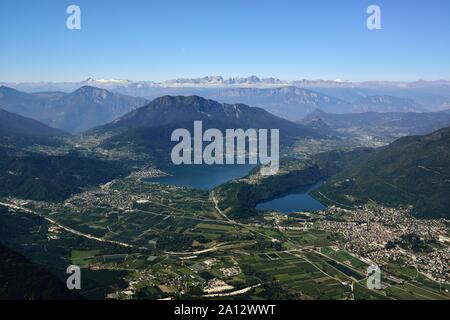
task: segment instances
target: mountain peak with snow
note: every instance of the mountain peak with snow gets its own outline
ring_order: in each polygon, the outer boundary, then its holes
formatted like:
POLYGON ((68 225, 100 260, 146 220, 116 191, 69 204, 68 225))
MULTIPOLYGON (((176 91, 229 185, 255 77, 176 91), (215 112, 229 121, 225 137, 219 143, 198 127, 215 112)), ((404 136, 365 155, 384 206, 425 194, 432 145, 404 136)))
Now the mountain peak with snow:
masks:
POLYGON ((124 85, 125 84, 129 84, 133 82, 133 81, 125 79, 95 79, 91 77, 88 77, 84 82, 84 83, 95 84, 120 84, 124 85))

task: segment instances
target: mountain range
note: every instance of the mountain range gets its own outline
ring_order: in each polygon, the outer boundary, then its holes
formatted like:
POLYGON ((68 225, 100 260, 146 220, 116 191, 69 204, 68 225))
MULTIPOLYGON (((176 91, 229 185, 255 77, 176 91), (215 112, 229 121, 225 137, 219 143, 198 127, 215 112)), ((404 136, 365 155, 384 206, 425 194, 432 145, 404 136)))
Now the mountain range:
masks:
MULTIPOLYGON (((355 82, 340 80, 283 80, 272 77, 261 78, 256 76, 227 78, 220 76, 208 76, 199 78, 184 78, 162 81, 136 81, 120 79, 97 79, 89 78, 83 81, 75 82, 21 82, 17 83, 7 82, 0 83, 2 85, 28 92, 35 92, 60 91, 69 93, 83 86, 92 86, 105 89, 117 93, 150 99, 165 95, 197 95, 223 102, 219 97, 225 95, 223 91, 241 88, 270 89, 285 87, 296 87, 313 91, 317 93, 345 101, 358 107, 359 100, 373 96, 384 97, 390 97, 414 100, 414 110, 409 107, 408 111, 416 111, 418 106, 429 111, 438 111, 450 108, 450 81, 445 80, 431 81, 420 80, 411 82, 401 81, 375 81, 355 82)), ((381 102, 379 110, 377 104, 370 103, 371 110, 360 108, 359 112, 369 111, 386 112, 400 112, 405 110, 400 108, 396 109, 386 109, 386 104, 381 102)), ((238 101, 252 105, 263 106, 246 101, 238 101)), ((361 101, 367 106, 368 101, 361 101)), ((292 118, 287 118, 291 120, 299 120, 292 118)), ((411 101, 405 105, 411 105, 411 101)), ((406 104, 402 101, 401 106, 406 104)))
POLYGON ((243 103, 254 106, 259 106, 276 115, 291 120, 297 120, 302 118, 313 111, 318 108, 333 113, 349 113, 358 111, 354 105, 342 100, 310 90, 291 86, 289 87, 272 88, 268 89, 250 88, 224 89, 211 93, 210 97, 221 102, 234 103, 243 103))
MULTIPOLYGON (((423 112, 427 110, 412 99, 400 98, 391 96, 381 95, 376 96, 369 96, 361 98, 354 103, 358 108, 358 112, 423 112)), ((342 112, 336 112, 339 113, 344 113, 342 112)))
POLYGON ((303 118, 316 109, 320 109, 326 112, 340 114, 369 112, 368 111, 385 113, 386 112, 425 112, 427 109, 411 99, 384 95, 375 95, 352 98, 348 101, 317 91, 292 86, 290 87, 268 88, 261 89, 257 88, 249 88, 223 89, 210 92, 204 92, 203 95, 212 99, 223 102, 234 103, 241 102, 249 105, 261 107, 274 114, 287 119, 295 121, 303 118))
POLYGON ((296 121, 305 117, 316 109, 320 109, 326 112, 342 114, 350 113, 375 112, 424 112, 429 109, 445 109, 450 100, 450 90, 448 94, 448 102, 445 95, 436 100, 443 104, 439 108, 434 105, 423 105, 410 98, 381 94, 373 91, 360 88, 326 88, 319 87, 314 90, 293 86, 284 86, 280 85, 268 88, 244 87, 235 87, 231 86, 220 88, 196 87, 155 87, 137 86, 127 81, 117 81, 107 82, 88 79, 87 83, 109 88, 109 90, 85 85, 69 93, 55 91, 27 93, 6 87, 0 87, 0 108, 40 121, 52 127, 59 128, 71 133, 79 133, 100 125, 108 123, 137 108, 147 104, 148 100, 167 95, 197 95, 224 103, 235 104, 244 104, 263 108, 273 114, 291 121, 296 121), (130 96, 125 94, 144 96, 147 98, 130 96))
POLYGON ((412 112, 389 112, 385 113, 371 112, 352 114, 335 114, 327 113, 321 110, 316 110, 300 122, 308 127, 311 121, 319 119, 332 130, 345 136, 370 136, 380 138, 391 142, 401 137, 412 135, 422 135, 430 133, 446 127, 450 126, 450 113, 446 112, 426 112, 422 113, 412 112))
POLYGON ((233 86, 244 87, 246 86, 260 88, 266 86, 294 86, 306 88, 319 88, 317 87, 339 88, 416 88, 414 89, 439 86, 450 86, 450 81, 445 80, 429 81, 420 80, 416 81, 372 81, 354 82, 340 79, 330 80, 310 80, 306 79, 296 80, 284 80, 273 77, 267 77, 263 78, 253 75, 246 77, 232 77, 228 78, 218 75, 213 75, 196 78, 181 78, 162 81, 134 81, 126 79, 95 79, 90 77, 83 81, 77 82, 21 82, 17 83, 5 82, 0 83, 6 86, 10 85, 26 87, 30 89, 34 88, 36 91, 59 90, 55 88, 68 88, 72 86, 78 87, 83 85, 102 86, 111 88, 122 86, 147 87, 222 87, 233 86), (42 90, 44 86, 49 89, 42 90))
POLYGON ((99 125, 107 123, 147 103, 147 99, 126 96, 118 93, 112 93, 104 89, 96 88, 89 86, 84 86, 71 93, 53 92, 27 93, 3 86, 0 89, 0 108, 13 113, 37 120, 49 126, 63 130, 72 133, 78 133, 99 125))

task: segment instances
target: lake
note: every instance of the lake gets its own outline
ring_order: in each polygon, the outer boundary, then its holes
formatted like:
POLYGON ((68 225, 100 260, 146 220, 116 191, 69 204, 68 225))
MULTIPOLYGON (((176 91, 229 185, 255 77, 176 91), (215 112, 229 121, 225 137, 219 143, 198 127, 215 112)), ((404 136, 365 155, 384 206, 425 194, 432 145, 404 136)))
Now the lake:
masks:
POLYGON ((320 181, 315 184, 296 188, 295 188, 286 193, 271 199, 271 200, 263 202, 258 204, 256 208, 262 210, 275 210, 286 214, 294 212, 303 211, 319 211, 327 208, 321 203, 308 194, 317 188, 325 181, 320 181))
POLYGON ((167 176, 151 178, 148 181, 156 182, 167 185, 172 185, 204 190, 210 190, 228 181, 246 176, 255 166, 247 164, 245 165, 184 165, 176 166, 166 169, 165 172, 171 175, 167 176))

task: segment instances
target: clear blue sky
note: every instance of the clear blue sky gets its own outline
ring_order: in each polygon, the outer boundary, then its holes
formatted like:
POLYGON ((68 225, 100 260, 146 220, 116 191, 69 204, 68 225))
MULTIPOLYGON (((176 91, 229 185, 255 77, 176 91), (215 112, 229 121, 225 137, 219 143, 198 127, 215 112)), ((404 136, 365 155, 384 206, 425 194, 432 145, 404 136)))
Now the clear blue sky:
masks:
POLYGON ((0 0, 0 81, 79 81, 88 77, 101 78, 123 78, 135 80, 162 80, 183 77, 198 77, 207 75, 242 76, 256 75, 264 77, 272 76, 284 79, 307 79, 385 80, 450 79, 450 0, 271 0, 80 0, 38 0, 0 0), (369 31, 366 27, 366 7, 371 4, 378 4, 382 10, 382 31, 369 31), (66 7, 71 4, 80 5, 82 13, 82 30, 66 30, 66 7))

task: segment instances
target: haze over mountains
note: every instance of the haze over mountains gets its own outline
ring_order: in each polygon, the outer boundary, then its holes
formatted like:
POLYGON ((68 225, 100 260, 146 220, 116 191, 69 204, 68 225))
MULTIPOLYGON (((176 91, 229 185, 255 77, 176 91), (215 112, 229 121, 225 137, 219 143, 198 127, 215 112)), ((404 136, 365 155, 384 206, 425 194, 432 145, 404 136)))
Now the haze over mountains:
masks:
POLYGON ((209 97, 216 100, 229 103, 243 103, 254 106, 259 106, 276 115, 288 119, 297 120, 302 118, 316 109, 320 109, 332 113, 341 113, 358 112, 357 108, 348 102, 310 90, 290 86, 286 87, 265 89, 253 88, 246 88, 228 89, 220 90, 210 94, 209 97))
POLYGON ((52 127, 61 129, 71 133, 77 133, 101 124, 107 123, 145 104, 147 99, 131 97, 88 86, 84 86, 71 93, 53 92, 27 93, 3 86, 0 89, 0 107, 7 111, 37 120, 52 127))
POLYGON ((358 112, 423 112, 427 110, 415 101, 411 99, 400 98, 391 96, 381 95, 376 96, 370 96, 364 97, 353 103, 358 107, 358 112))
MULTIPOLYGON (((180 93, 184 95, 191 93, 224 103, 233 104, 244 104, 261 108, 279 117, 292 121, 297 121, 304 118, 303 124, 318 116, 324 123, 320 127, 330 126, 327 130, 321 130, 326 135, 332 134, 328 129, 339 132, 364 134, 383 137, 390 141, 409 134, 425 134, 446 126, 448 122, 445 113, 435 114, 426 110, 447 108, 450 104, 450 82, 445 81, 392 82, 373 82, 355 83, 343 81, 284 81, 273 78, 262 79, 254 76, 246 78, 207 77, 196 79, 185 79, 171 80, 160 83, 152 82, 134 82, 127 80, 99 80, 89 79, 80 83, 49 83, 15 84, 16 87, 36 86, 33 88, 61 89, 66 87, 83 85, 72 92, 48 91, 33 93, 27 93, 4 86, 0 88, 0 107, 7 111, 37 120, 51 127, 58 128, 71 133, 79 133, 101 125, 109 123, 148 103, 145 98, 128 96, 108 90, 132 92, 135 88, 141 94, 150 97, 159 93, 180 93), (420 100, 425 96, 431 104, 424 105, 411 98, 399 97, 406 92, 410 92, 420 100), (440 108, 435 106, 439 100, 440 108), (322 114, 314 112, 321 109, 322 114), (104 88, 98 88, 90 85, 96 85, 104 88), (399 96, 390 95, 397 92, 399 96)), ((160 125, 165 124, 172 114, 154 112, 151 117, 136 118, 137 123, 142 123, 143 119, 148 122, 148 126, 152 126, 152 121, 160 125)))
POLYGON ((412 135, 422 135, 430 133, 446 127, 450 126, 450 112, 425 112, 421 113, 413 112, 390 112, 384 113, 372 112, 368 112, 352 114, 335 114, 327 113, 321 110, 314 111, 300 122, 309 126, 311 122, 323 122, 322 127, 322 131, 327 130, 332 130, 336 133, 349 137, 357 135, 363 135, 382 138, 383 140, 392 141, 401 137, 412 135))
POLYGON ((419 89, 444 87, 449 85, 450 81, 445 80, 431 81, 424 81, 422 80, 410 82, 404 81, 376 81, 354 82, 339 79, 333 80, 283 80, 272 77, 263 78, 254 75, 247 77, 235 77, 227 79, 221 76, 209 76, 198 78, 181 78, 163 81, 135 81, 124 79, 95 79, 90 77, 83 81, 75 82, 0 82, 1 85, 10 86, 15 88, 19 87, 26 91, 45 91, 66 90, 71 91, 83 85, 88 85, 111 89, 121 87, 132 87, 139 88, 162 87, 169 88, 171 87, 184 88, 198 87, 202 88, 207 87, 246 87, 259 88, 270 87, 293 86, 305 88, 366 88, 381 89, 392 88, 421 90, 419 89))
POLYGON ((37 121, 15 114, 6 111, 0 108, 0 145, 27 146, 34 144, 49 145, 54 145, 58 143, 54 138, 64 136, 67 134, 59 129, 49 127, 37 121))
POLYGON ((219 76, 194 79, 180 79, 161 82, 144 81, 136 82, 128 80, 95 80, 91 78, 81 82, 63 83, 3 83, 6 87, 0 87, 0 108, 38 120, 50 126, 62 129, 72 133, 77 133, 111 121, 147 103, 151 99, 166 95, 197 95, 225 103, 240 103, 263 108, 276 115, 292 121, 298 121, 317 109, 330 113, 395 112, 421 112, 446 110, 450 108, 450 81, 384 82, 365 82, 357 83, 338 80, 332 81, 321 80, 313 81, 308 80, 286 81, 273 78, 261 79, 255 76, 244 78, 235 78, 225 79, 219 76), (35 93, 17 92, 11 88, 35 93))

